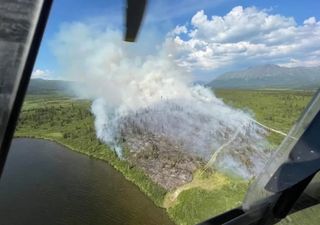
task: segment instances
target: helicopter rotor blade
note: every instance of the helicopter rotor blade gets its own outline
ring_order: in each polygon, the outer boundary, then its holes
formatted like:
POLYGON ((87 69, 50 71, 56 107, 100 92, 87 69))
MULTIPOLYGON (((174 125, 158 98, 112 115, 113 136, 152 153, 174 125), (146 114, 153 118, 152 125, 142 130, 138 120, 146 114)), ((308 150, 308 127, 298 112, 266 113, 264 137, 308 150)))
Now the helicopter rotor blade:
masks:
POLYGON ((135 41, 141 25, 147 2, 147 0, 127 0, 126 15, 126 26, 125 37, 125 41, 129 42, 133 42, 135 41))

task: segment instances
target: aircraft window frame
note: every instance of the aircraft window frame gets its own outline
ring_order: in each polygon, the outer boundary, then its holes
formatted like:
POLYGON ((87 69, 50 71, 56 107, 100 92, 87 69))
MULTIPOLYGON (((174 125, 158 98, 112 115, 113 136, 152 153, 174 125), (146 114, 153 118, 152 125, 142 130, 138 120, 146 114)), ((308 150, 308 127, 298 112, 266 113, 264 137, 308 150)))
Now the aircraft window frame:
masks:
MULTIPOLYGON (((307 186, 306 193, 308 193, 308 185, 314 184, 311 181, 316 172, 300 179, 297 183, 290 184, 283 189, 276 190, 272 193, 265 190, 265 188, 281 165, 291 160, 290 155, 294 147, 303 136, 308 127, 310 127, 319 113, 320 116, 320 94, 319 90, 296 124, 292 128, 288 135, 282 142, 278 149, 269 160, 264 173, 259 176, 256 180, 249 188, 245 199, 242 208, 237 208, 216 217, 216 219, 201 224, 217 224, 222 221, 227 222, 230 218, 234 221, 227 224, 235 224, 236 218, 240 218, 237 224, 245 224, 245 218, 251 218, 252 224, 256 224, 267 216, 271 216, 263 224, 271 224, 282 218, 275 218, 271 211, 281 197, 282 192, 289 190, 293 193, 297 193, 296 199, 301 195, 307 186)), ((13 72, 11 76, 15 76, 14 86, 11 90, 10 97, 7 102, 8 107, 3 108, 9 115, 5 122, 1 123, 1 130, 5 131, 3 136, 0 137, 1 169, 2 170, 9 148, 18 116, 24 97, 31 74, 36 55, 45 26, 52 0, 39 0, 32 10, 38 10, 36 16, 31 19, 33 24, 28 27, 29 31, 24 54, 19 56, 20 64, 19 70, 13 72)))

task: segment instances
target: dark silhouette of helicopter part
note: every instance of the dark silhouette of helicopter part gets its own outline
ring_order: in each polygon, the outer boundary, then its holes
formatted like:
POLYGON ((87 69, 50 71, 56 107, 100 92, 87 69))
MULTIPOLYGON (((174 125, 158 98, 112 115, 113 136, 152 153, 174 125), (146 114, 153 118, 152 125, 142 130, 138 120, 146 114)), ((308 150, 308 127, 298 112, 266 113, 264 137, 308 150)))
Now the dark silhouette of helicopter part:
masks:
POLYGON ((126 15, 126 26, 125 37, 125 41, 129 42, 133 42, 135 41, 141 25, 144 14, 146 8, 147 0, 127 0, 126 15))
POLYGON ((14 132, 16 123, 24 98, 26 92, 42 37, 46 24, 52 2, 52 0, 1 0, 0 3, 0 177, 1 175, 14 132))
MULTIPOLYGON (((267 179, 262 189, 269 191, 270 195, 252 204, 250 208, 238 207, 201 223, 201 225, 273 225, 289 214, 320 203, 320 179, 317 173, 320 168, 320 141, 319 137, 320 125, 320 92, 318 92, 304 114, 312 112, 307 125, 300 126, 303 132, 297 139, 293 146, 287 149, 290 153, 288 158, 280 162, 267 179)), ((0 176, 9 150, 18 117, 32 72, 33 67, 49 13, 52 0, 0 0, 0 116, 0 176)), ((146 6, 148 0, 127 0, 125 41, 135 41, 141 25, 146 6)), ((247 195, 255 194, 249 189, 247 195)), ((303 115, 300 121, 305 122, 303 115)))
POLYGON ((270 180, 265 187, 268 191, 276 193, 287 189, 293 186, 306 178, 319 171, 320 167, 320 141, 319 137, 320 125, 320 112, 318 112, 312 123, 308 127, 295 145, 290 153, 288 161, 282 164, 274 174, 270 180))

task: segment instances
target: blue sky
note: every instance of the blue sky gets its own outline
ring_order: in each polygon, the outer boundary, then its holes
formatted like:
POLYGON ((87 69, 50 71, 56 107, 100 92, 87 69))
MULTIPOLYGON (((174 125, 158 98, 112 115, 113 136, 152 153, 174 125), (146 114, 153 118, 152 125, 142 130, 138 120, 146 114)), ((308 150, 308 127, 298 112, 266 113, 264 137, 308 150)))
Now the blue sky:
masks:
MULTIPOLYGON (((157 51, 151 47, 163 43, 168 32, 172 31, 177 25, 186 25, 188 30, 186 34, 176 34, 186 43, 191 41, 191 38, 184 40, 184 35, 189 34, 194 29, 195 25, 190 25, 192 17, 201 10, 204 10, 204 14, 210 19, 213 15, 223 17, 232 10, 235 6, 241 6, 245 8, 254 6, 258 11, 263 10, 272 15, 278 14, 284 17, 293 17, 297 24, 296 27, 302 26, 305 20, 313 16, 318 22, 320 18, 319 11, 320 5, 319 1, 310 0, 300 1, 292 1, 258 0, 254 1, 250 0, 245 1, 235 0, 188 0, 184 1, 176 0, 153 0, 149 1, 148 9, 143 28, 140 34, 140 41, 152 33, 153 35, 152 39, 148 45, 149 52, 157 51)), ((35 66, 35 70, 47 71, 51 77, 58 77, 61 69, 56 56, 53 53, 52 41, 54 40, 62 25, 67 23, 80 22, 92 24, 98 23, 108 27, 122 30, 124 17, 124 1, 97 0, 93 1, 83 0, 55 0, 51 12, 45 33, 35 66)), ((251 63, 258 63, 254 61, 239 63, 229 63, 227 67, 222 65, 221 67, 211 66, 202 71, 200 59, 191 59, 181 54, 190 55, 197 52, 194 48, 187 51, 183 51, 177 50, 179 56, 178 61, 183 63, 184 59, 194 73, 199 74, 199 79, 210 80, 211 76, 233 69, 239 69, 247 65, 251 67, 251 63), (197 60, 198 63, 190 65, 197 60)), ((279 58, 279 62, 286 65, 292 62, 298 62, 303 65, 300 60, 305 57, 297 55, 296 57, 287 62, 288 58, 279 58)), ((260 59, 263 64, 269 62, 266 58, 260 59)), ((315 60, 316 54, 309 62, 318 63, 315 60)), ((207 44, 214 44, 208 38, 207 44)), ((201 24, 196 28, 200 30, 201 24)), ((292 56, 297 53, 291 52, 292 56)), ((315 46, 315 53, 318 49, 315 46)), ((241 39, 238 43, 243 42, 241 39)))

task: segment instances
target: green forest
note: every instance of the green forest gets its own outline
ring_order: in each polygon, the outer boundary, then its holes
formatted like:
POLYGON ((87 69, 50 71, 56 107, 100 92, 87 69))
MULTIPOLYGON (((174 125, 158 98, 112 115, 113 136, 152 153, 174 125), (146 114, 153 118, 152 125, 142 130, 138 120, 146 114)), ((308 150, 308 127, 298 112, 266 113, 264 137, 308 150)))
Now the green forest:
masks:
MULTIPOLYGON (((143 171, 124 160, 119 160, 114 152, 107 146, 96 138, 94 126, 94 119, 90 111, 91 102, 88 100, 76 99, 70 96, 46 93, 44 94, 30 94, 26 97, 16 130, 15 137, 27 137, 42 138, 54 141, 64 145, 73 150, 107 162, 140 188, 140 190, 150 197, 157 206, 166 208, 170 217, 175 223, 191 225, 223 212, 240 204, 248 186, 247 181, 232 178, 215 171, 208 171, 204 173, 195 172, 192 182, 170 193, 149 179, 143 171), (173 196, 178 193, 177 197, 173 196)), ((233 107, 241 109, 253 115, 257 121, 275 129, 288 132, 315 93, 308 91, 251 90, 227 90, 220 89, 214 91, 217 97, 233 107)), ((303 216, 304 220, 301 223, 301 215, 308 215, 318 208, 313 208, 301 214, 293 215, 284 220, 281 224, 303 225, 312 224, 320 219, 320 215, 315 216, 303 216)), ((268 138, 275 148, 281 141, 283 137, 276 134, 270 134, 268 138)))

